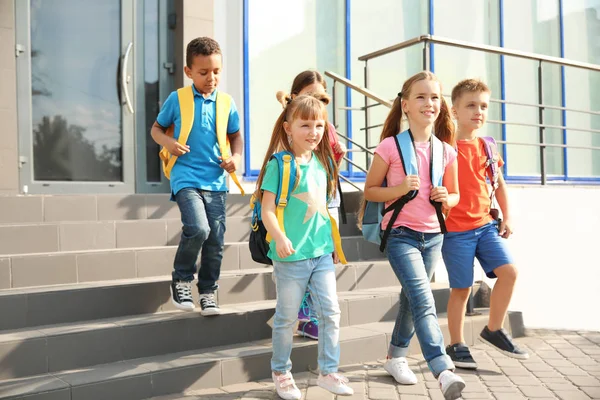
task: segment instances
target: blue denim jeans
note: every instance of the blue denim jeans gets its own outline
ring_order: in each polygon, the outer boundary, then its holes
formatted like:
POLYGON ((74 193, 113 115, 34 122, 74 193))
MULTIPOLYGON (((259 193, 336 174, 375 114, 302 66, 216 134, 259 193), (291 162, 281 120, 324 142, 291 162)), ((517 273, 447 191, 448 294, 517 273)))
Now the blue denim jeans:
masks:
POLYGON ((181 213, 182 229, 181 239, 175 257, 172 277, 173 281, 192 281, 197 270, 196 265, 199 256, 201 252, 200 267, 198 271, 198 289, 201 294, 214 292, 218 287, 217 283, 220 274, 224 245, 224 236, 226 228, 226 192, 206 191, 193 188, 183 188, 174 196, 181 213))
POLYGON ((402 286, 400 297, 400 309, 395 324, 388 353, 389 357, 405 357, 408 353, 408 347, 411 339, 416 332, 423 355, 432 373, 436 377, 445 370, 454 369, 454 365, 449 356, 445 353, 444 340, 437 318, 434 300, 430 284, 435 268, 441 257, 441 249, 444 236, 440 233, 420 233, 405 227, 400 227, 392 230, 387 243, 387 254, 391 265, 402 286))
POLYGON ((318 365, 323 375, 337 372, 339 363, 340 351, 339 337, 340 311, 336 290, 336 280, 335 269, 331 253, 320 257, 300 261, 288 262, 282 262, 274 261, 274 275, 277 292, 277 301, 272 333, 272 339, 273 355, 271 361, 272 370, 278 372, 286 372, 292 370, 292 364, 290 358, 293 342, 293 330, 297 320, 300 305, 308 287, 311 294, 313 309, 316 313, 319 321, 318 342, 318 365))

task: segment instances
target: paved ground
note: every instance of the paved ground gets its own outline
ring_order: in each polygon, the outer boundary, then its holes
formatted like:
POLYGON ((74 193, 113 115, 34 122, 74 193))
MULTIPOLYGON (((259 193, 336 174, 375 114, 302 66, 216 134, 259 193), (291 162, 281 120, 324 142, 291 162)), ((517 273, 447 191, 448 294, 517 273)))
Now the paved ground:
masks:
MULTIPOLYGON (((458 369, 458 373, 465 379, 467 386, 463 394, 463 399, 560 399, 565 400, 600 399, 600 332, 538 331, 528 331, 528 336, 516 340, 530 351, 530 360, 518 361, 504 356, 483 343, 472 347, 472 354, 480 366, 476 372, 458 369)), ((351 397, 338 396, 338 399, 359 400, 391 400, 444 399, 437 384, 422 358, 412 357, 408 359, 420 382, 413 386, 400 386, 381 368, 381 360, 363 364, 345 366, 342 370, 350 380, 356 394, 351 397)), ((164 397, 160 399, 194 400, 207 399, 223 400, 244 399, 278 399, 271 381, 261 381, 208 390, 192 392, 185 395, 164 397)), ((317 376, 309 372, 294 375, 305 400, 334 400, 334 396, 315 385, 317 376)))

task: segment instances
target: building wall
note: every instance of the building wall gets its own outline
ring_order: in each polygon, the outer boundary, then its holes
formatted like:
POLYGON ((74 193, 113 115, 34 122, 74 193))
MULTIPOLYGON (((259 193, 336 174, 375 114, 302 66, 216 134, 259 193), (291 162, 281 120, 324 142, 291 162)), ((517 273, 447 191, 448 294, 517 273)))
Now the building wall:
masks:
POLYGON ((0 0, 0 121, 2 121, 2 129, 0 129, 0 194, 16 193, 18 189, 18 147, 17 124, 16 78, 15 47, 15 33, 14 0, 0 0))
MULTIPOLYGON (((507 242, 513 254, 519 273, 517 286, 509 309, 523 312, 525 325, 529 328, 600 330, 600 320, 598 310, 600 303, 600 292, 597 287, 600 282, 600 259, 598 248, 600 217, 596 208, 600 202, 600 187, 550 186, 516 186, 509 186, 514 234, 507 242)), ((436 269, 436 282, 447 282, 447 275, 443 263, 436 269)), ((494 281, 487 279, 477 264, 475 279, 482 279, 493 287, 494 281)))

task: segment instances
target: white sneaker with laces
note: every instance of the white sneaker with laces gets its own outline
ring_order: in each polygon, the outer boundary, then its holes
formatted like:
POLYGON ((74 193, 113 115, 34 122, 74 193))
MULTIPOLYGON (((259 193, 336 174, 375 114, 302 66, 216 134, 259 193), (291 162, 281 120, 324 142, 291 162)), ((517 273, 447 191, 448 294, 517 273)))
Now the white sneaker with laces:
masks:
POLYGON ((281 399, 288 400, 297 400, 301 399, 302 395, 300 391, 296 385, 291 373, 289 371, 284 374, 277 375, 272 371, 272 378, 275 385, 277 394, 281 399))
POLYGON ((216 301, 214 293, 207 293, 205 294, 200 294, 199 301, 201 308, 201 315, 205 316, 209 316, 220 315, 221 313, 216 301))
POLYGON ((350 381, 345 377, 338 373, 332 373, 327 375, 322 375, 320 374, 317 380, 317 385, 326 390, 337 395, 348 396, 353 395, 354 391, 351 387, 347 385, 350 381))
POLYGON ((449 370, 444 370, 438 377, 438 381, 442 392, 444 396, 445 400, 455 400, 460 398, 462 392, 466 386, 464 380, 459 376, 449 370))
POLYGON ((399 357, 395 358, 387 359, 383 366, 388 373, 393 376, 396 381, 400 384, 405 385, 413 385, 417 383, 417 377, 410 368, 407 360, 403 357, 399 357))

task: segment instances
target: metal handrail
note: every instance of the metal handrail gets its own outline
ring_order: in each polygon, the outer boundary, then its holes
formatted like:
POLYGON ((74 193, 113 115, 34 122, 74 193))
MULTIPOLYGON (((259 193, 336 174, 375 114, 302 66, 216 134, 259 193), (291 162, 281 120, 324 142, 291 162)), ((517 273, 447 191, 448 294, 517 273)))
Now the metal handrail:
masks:
POLYGON ((600 71, 600 65, 576 61, 567 59, 528 52, 508 49, 501 47, 489 45, 476 44, 432 35, 421 35, 421 36, 393 45, 377 51, 369 53, 358 58, 359 61, 367 61, 420 43, 427 42, 436 44, 440 44, 467 49, 483 51, 489 53, 516 57, 556 64, 564 66, 586 69, 587 70, 600 71))
POLYGON ((344 77, 335 73, 329 71, 325 71, 325 75, 331 78, 335 81, 339 82, 352 89, 362 94, 366 97, 384 105, 391 108, 392 104, 393 103, 379 96, 368 89, 357 85, 352 82, 344 77))

